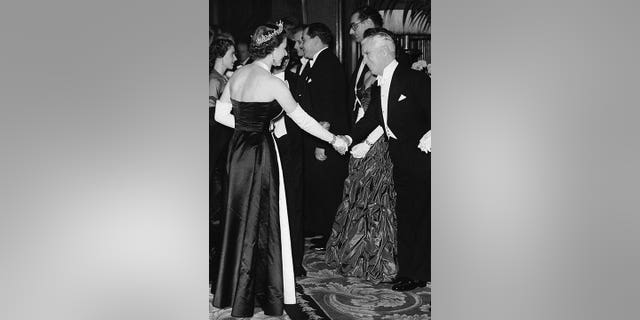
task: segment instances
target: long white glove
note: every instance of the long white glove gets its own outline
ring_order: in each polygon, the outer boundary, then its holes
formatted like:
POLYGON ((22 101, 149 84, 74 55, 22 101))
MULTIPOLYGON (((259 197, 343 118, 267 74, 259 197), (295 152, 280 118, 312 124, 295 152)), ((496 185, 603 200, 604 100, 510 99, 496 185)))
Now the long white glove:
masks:
POLYGON ((224 102, 219 99, 216 103, 215 112, 214 117, 216 121, 228 127, 235 128, 235 117, 231 114, 232 106, 231 102, 224 102))
POLYGON ((339 154, 344 155, 348 149, 349 143, 344 137, 334 135, 326 129, 310 116, 297 104, 294 110, 287 114, 299 127, 308 133, 320 139, 330 143, 339 154))
POLYGON ((286 125, 284 119, 284 115, 277 120, 273 122, 273 132, 276 138, 279 138, 287 134, 286 125))
POLYGON ((364 141, 352 147, 351 153, 354 158, 361 158, 365 157, 368 152, 375 142, 381 137, 384 132, 381 126, 377 126, 368 136, 364 141))
POLYGON ((298 104, 295 109, 291 112, 287 114, 299 127, 308 133, 324 141, 329 142, 333 141, 335 136, 330 132, 322 127, 318 122, 306 113, 298 104))

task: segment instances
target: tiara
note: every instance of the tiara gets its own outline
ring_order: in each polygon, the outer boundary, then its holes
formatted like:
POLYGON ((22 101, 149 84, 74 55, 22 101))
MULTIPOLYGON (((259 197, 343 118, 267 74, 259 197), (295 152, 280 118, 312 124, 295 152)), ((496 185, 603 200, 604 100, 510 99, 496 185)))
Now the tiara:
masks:
POLYGON ((278 28, 257 37, 256 41, 255 41, 257 45, 263 44, 264 43, 270 40, 275 36, 279 35, 283 30, 283 25, 282 21, 279 21, 275 24, 278 28))

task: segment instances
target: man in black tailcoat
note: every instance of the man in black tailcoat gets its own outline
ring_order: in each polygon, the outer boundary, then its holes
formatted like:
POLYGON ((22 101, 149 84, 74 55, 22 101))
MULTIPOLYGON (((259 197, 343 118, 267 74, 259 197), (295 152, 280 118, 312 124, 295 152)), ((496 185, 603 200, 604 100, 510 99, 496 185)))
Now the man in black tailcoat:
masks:
POLYGON ((398 273, 391 289, 398 291, 405 291, 425 286, 430 280, 430 157, 431 143, 430 120, 430 81, 426 73, 399 67, 395 55, 395 45, 391 33, 385 30, 369 34, 362 42, 363 59, 373 74, 377 76, 377 82, 372 89, 372 100, 363 118, 354 126, 351 136, 353 144, 352 153, 367 151, 370 146, 365 139, 372 130, 379 125, 384 128, 385 136, 389 141, 389 152, 393 167, 394 188, 397 194, 396 206, 398 249, 398 273))

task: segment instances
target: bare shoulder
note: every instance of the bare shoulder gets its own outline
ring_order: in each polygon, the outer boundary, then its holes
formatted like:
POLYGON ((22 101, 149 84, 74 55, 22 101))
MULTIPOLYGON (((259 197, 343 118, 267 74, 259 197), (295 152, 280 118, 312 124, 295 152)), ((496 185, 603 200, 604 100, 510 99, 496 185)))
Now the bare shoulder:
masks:
POLYGON ((279 78, 274 76, 270 76, 265 82, 265 89, 270 92, 274 95, 274 97, 284 94, 285 92, 289 92, 288 86, 287 85, 284 81, 279 78))
POLYGON ((242 67, 244 68, 239 68, 239 69, 235 71, 229 80, 229 82, 237 82, 239 78, 240 79, 245 78, 248 72, 250 72, 249 68, 248 68, 242 67))
POLYGON ((286 89, 287 87, 286 82, 281 79, 273 75, 269 77, 269 85, 278 88, 282 88, 286 89))
POLYGON ((282 88, 287 89, 286 85, 283 81, 272 75, 269 72, 258 66, 248 65, 241 68, 235 73, 229 82, 229 86, 231 90, 231 95, 234 99, 244 101, 265 101, 273 99, 282 94, 282 88))
POLYGON ((231 88, 235 91, 237 87, 238 88, 243 86, 245 82, 254 78, 253 73, 255 73, 255 70, 252 70, 251 66, 244 66, 234 72, 233 76, 229 79, 228 83, 231 88))

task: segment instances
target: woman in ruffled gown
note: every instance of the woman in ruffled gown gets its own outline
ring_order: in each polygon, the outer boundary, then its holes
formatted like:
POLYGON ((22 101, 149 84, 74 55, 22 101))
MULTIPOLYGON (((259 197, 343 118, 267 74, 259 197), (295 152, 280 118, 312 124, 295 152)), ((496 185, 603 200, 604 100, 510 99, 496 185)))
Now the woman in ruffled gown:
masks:
POLYGON ((213 306, 220 308, 232 307, 231 315, 235 317, 249 317, 253 315, 255 302, 259 304, 266 315, 279 316, 283 314, 284 304, 296 304, 294 276, 283 180, 278 151, 272 132, 272 123, 284 110, 291 119, 304 130, 322 140, 329 142, 343 155, 347 148, 347 141, 326 130, 305 112, 294 100, 284 82, 271 74, 271 65, 279 65, 286 54, 286 39, 281 23, 276 26, 259 26, 255 32, 250 45, 250 54, 255 62, 235 71, 216 106, 215 120, 225 125, 235 129, 229 144, 227 159, 227 179, 225 183, 224 231, 219 271, 215 288, 213 306))
MULTIPOLYGON (((396 227, 395 206, 396 196, 393 186, 392 165, 388 152, 388 142, 381 137, 383 132, 382 128, 378 126, 365 141, 371 147, 365 155, 354 155, 349 162, 349 174, 344 184, 343 200, 338 209, 326 250, 325 258, 328 265, 344 276, 358 277, 376 283, 383 281, 390 281, 397 274, 396 255, 396 227)), ((357 96, 365 111, 371 103, 371 89, 376 77, 370 76, 365 81, 364 86, 357 91, 357 96)))

